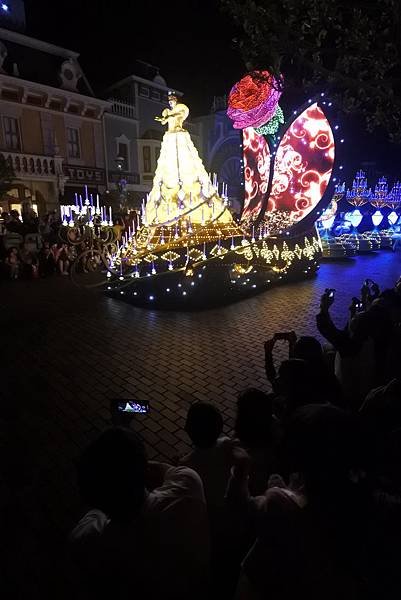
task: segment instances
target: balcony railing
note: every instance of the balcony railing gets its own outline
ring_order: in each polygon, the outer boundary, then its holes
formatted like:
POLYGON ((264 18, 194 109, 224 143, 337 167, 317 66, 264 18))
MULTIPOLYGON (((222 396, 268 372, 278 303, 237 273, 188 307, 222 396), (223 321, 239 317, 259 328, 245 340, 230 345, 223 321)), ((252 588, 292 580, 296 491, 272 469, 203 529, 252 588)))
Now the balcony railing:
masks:
POLYGON ((112 113, 127 118, 136 119, 136 108, 133 104, 112 98, 108 100, 113 104, 111 109, 112 113))
POLYGON ((52 179, 58 176, 62 171, 62 167, 63 159, 60 157, 54 157, 11 152, 4 151, 0 151, 0 154, 12 167, 17 177, 31 177, 50 178, 52 179))

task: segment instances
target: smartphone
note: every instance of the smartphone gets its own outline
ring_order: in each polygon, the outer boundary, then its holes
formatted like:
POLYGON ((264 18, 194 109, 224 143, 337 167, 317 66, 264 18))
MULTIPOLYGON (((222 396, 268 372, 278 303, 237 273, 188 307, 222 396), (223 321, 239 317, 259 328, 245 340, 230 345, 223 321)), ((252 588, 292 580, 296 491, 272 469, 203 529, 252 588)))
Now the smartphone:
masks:
POLYGON ((144 401, 140 402, 135 400, 129 400, 125 401, 118 401, 117 406, 117 410, 122 413, 133 413, 148 414, 150 410, 149 401, 144 401))
POLYGON ((334 293, 335 291, 336 290, 333 289, 329 290, 328 298, 329 296, 329 298, 333 298, 334 297, 334 293))

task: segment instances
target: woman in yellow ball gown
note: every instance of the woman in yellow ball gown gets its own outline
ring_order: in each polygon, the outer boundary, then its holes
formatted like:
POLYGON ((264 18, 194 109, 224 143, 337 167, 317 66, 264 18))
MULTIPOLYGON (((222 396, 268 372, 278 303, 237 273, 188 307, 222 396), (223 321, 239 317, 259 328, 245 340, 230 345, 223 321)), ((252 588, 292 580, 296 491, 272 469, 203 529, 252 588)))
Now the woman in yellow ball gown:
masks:
POLYGON ((152 189, 146 205, 145 218, 147 226, 171 225, 181 218, 189 218, 192 224, 199 224, 203 225, 213 222, 221 224, 227 224, 233 221, 224 199, 219 196, 218 191, 212 183, 187 130, 182 127, 189 114, 188 106, 178 101, 177 95, 169 94, 169 108, 164 109, 161 116, 154 119, 168 126, 163 138, 152 189))

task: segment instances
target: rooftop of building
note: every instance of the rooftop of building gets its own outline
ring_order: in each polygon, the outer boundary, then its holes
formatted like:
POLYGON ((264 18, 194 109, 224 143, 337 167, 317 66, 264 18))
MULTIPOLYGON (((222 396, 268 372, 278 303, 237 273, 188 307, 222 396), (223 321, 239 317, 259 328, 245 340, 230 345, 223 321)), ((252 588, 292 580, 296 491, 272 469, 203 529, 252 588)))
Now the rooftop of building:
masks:
POLYGON ((0 53, 4 57, 0 71, 5 74, 41 84, 57 88, 68 89, 87 96, 94 96, 93 91, 78 62, 79 53, 42 41, 8 29, 0 28, 0 40, 1 44, 0 53), (75 88, 68 88, 68 73, 66 82, 64 84, 60 74, 63 65, 67 60, 70 64, 73 70, 80 74, 75 88))

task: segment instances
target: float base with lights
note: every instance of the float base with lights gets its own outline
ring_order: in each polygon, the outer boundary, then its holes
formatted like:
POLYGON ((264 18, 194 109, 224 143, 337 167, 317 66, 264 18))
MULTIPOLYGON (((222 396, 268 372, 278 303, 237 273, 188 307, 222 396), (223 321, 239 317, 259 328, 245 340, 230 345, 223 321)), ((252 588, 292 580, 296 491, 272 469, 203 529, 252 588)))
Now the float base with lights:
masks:
POLYGON ((364 171, 360 170, 356 173, 350 190, 345 191, 345 183, 336 186, 332 202, 319 219, 318 224, 322 232, 321 237, 324 251, 323 256, 333 258, 339 256, 343 248, 343 254, 350 255, 349 249, 353 247, 353 254, 367 252, 380 249, 392 249, 393 237, 396 232, 399 211, 401 204, 401 183, 396 181, 390 191, 385 177, 381 177, 375 185, 374 191, 369 187, 364 171), (345 212, 342 218, 336 216, 338 206, 342 198, 354 208, 345 212), (374 228, 370 227, 370 221, 374 228))
POLYGON ((228 113, 235 127, 243 130, 243 150, 245 197, 243 210, 239 222, 234 221, 229 209, 227 187, 218 183, 217 177, 208 175, 188 132, 183 127, 189 109, 171 93, 169 105, 157 119, 168 126, 163 141, 151 192, 143 203, 141 228, 124 236, 111 260, 106 288, 108 295, 136 304, 166 308, 170 307, 209 306, 217 302, 226 302, 267 288, 273 283, 287 279, 312 276, 318 269, 322 248, 315 221, 330 180, 334 162, 334 135, 321 105, 327 102, 312 101, 283 126, 283 113, 278 105, 282 84, 265 71, 249 74, 234 86, 230 93, 228 113), (280 137, 275 137, 280 127, 284 131, 280 137))

